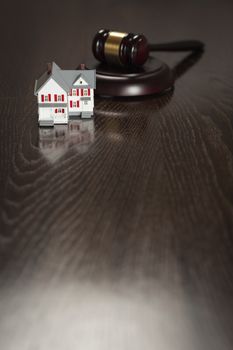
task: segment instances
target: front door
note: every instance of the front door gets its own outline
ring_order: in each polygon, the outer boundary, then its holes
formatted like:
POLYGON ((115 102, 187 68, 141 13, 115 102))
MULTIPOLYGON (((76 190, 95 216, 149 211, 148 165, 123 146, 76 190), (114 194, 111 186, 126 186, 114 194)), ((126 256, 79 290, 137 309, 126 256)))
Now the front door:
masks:
POLYGON ((82 110, 83 112, 87 111, 91 111, 91 102, 90 98, 89 98, 82 100, 82 110))

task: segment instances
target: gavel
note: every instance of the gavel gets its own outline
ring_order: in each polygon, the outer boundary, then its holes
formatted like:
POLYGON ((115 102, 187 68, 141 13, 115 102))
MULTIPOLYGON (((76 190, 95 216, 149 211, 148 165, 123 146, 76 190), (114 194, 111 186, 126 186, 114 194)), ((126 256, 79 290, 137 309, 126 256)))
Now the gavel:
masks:
POLYGON ((92 50, 95 57, 98 61, 110 65, 125 67, 141 67, 147 60, 151 51, 203 51, 204 45, 201 41, 195 40, 180 41, 156 44, 150 44, 147 39, 143 34, 127 33, 123 32, 111 31, 107 29, 101 29, 95 36, 92 43, 92 50))

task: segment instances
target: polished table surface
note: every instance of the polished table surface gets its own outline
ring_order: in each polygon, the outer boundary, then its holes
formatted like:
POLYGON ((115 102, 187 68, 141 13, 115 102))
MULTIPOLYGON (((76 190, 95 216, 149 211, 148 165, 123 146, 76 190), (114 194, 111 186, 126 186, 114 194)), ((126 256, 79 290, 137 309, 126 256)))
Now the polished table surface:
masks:
POLYGON ((233 4, 231 0, 213 1, 101 1, 90 3, 71 1, 33 1, 7 2, 1 6, 0 110, 0 350, 7 350, 100 350, 183 350, 192 349, 229 350, 233 348, 233 71, 233 4), (177 78, 174 91, 164 96, 123 101, 95 98, 95 119, 88 121, 72 121, 69 126, 58 126, 53 129, 39 129, 37 123, 37 102, 33 95, 34 81, 45 70, 46 62, 54 61, 63 68, 73 69, 90 55, 90 43, 93 35, 101 27, 143 33, 153 42, 187 39, 199 39, 205 42, 207 48, 201 57, 175 53, 157 54, 173 68, 177 78))

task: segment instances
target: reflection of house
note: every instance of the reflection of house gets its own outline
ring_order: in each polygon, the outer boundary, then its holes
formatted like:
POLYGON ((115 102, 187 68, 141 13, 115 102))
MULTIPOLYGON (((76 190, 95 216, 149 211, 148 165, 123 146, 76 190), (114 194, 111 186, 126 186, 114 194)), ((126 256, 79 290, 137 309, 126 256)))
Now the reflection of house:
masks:
POLYGON ((89 70, 84 68, 79 70, 62 70, 53 62, 51 67, 35 82, 35 90, 34 92, 38 99, 39 126, 52 126, 55 124, 67 124, 69 116, 80 116, 83 118, 89 118, 93 115, 94 101, 94 92, 96 80, 95 74, 95 70, 89 70))
POLYGON ((84 153, 88 150, 90 146, 94 141, 94 122, 91 118, 91 120, 71 120, 68 125, 55 125, 54 128, 39 128, 39 147, 44 156, 51 162, 55 162, 65 154, 69 148, 75 148, 79 153, 84 153))

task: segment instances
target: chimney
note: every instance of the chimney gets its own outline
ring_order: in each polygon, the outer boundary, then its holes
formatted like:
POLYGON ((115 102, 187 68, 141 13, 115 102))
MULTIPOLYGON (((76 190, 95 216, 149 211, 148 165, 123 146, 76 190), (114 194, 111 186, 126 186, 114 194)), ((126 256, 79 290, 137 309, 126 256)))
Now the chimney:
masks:
POLYGON ((83 63, 81 63, 78 67, 79 70, 85 70, 86 69, 86 65, 83 63))
POLYGON ((52 63, 47 63, 47 73, 48 75, 51 74, 52 70, 52 63))

